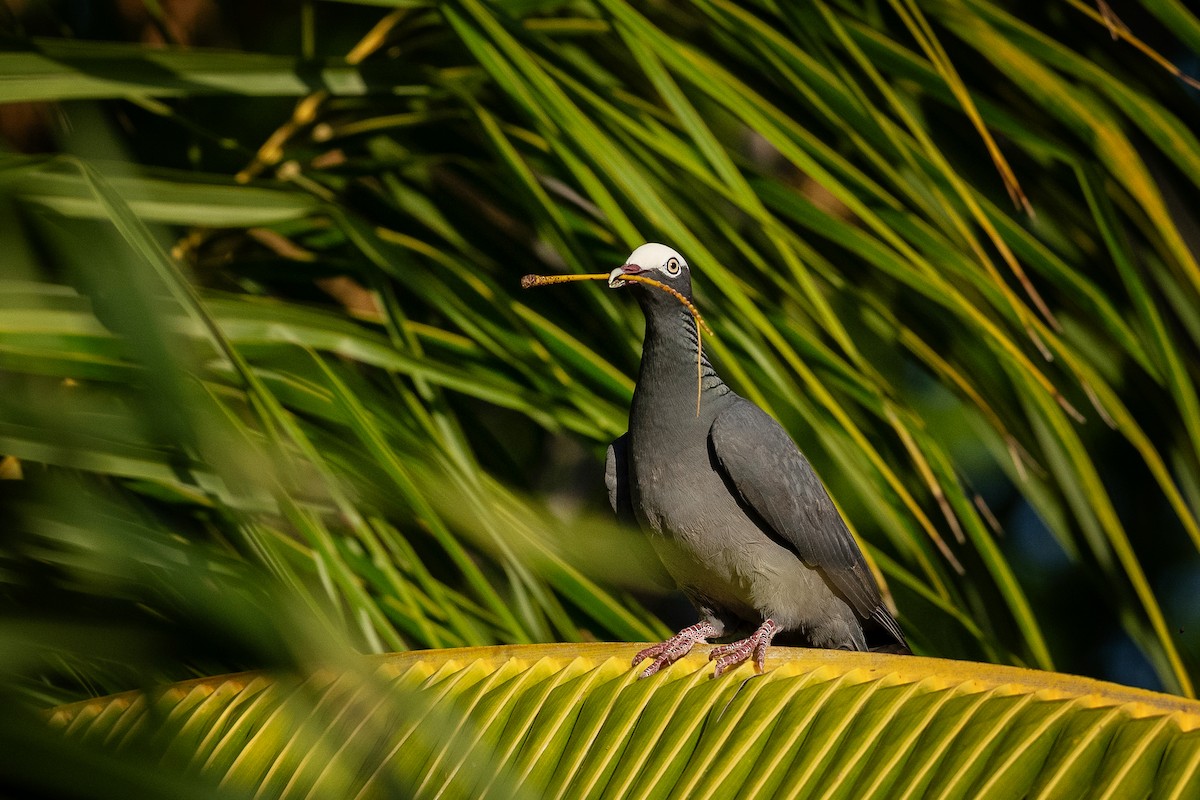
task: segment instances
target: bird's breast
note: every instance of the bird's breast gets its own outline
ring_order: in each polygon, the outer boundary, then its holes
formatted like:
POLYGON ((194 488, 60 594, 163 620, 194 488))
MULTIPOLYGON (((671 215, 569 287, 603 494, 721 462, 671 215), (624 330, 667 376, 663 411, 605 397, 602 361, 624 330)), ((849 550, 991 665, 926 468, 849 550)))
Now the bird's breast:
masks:
POLYGON ((708 450, 708 433, 712 421, 708 414, 701 418, 679 413, 667 413, 645 402, 636 405, 631 416, 629 450, 629 475, 634 508, 643 515, 650 531, 667 535, 678 534, 691 517, 703 513, 705 497, 723 486, 723 481, 713 468, 708 450))
POLYGON ((740 541, 761 537, 756 524, 747 516, 716 468, 708 448, 708 433, 712 418, 678 418, 656 421, 651 414, 630 429, 629 476, 632 503, 645 531, 672 541, 668 546, 683 553, 683 557, 705 564, 715 564, 726 560, 729 549, 740 541))

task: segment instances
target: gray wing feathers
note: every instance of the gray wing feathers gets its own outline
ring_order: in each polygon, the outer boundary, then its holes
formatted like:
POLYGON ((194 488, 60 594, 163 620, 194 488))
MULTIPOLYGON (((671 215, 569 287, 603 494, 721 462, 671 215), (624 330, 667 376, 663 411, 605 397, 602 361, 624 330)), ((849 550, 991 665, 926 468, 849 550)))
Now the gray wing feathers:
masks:
POLYGON ((829 582, 851 605, 862 619, 873 618, 904 641, 897 625, 882 607, 878 590, 861 553, 818 477, 786 432, 775 420, 749 401, 742 400, 718 415, 710 429, 710 445, 725 479, 733 484, 743 501, 782 539, 793 548, 805 564, 821 570, 829 582), (890 625, 878 619, 877 610, 882 610, 890 625))
POLYGON ((908 645, 906 639, 897 622, 883 605, 879 605, 872 613, 871 618, 895 638, 898 643, 902 645, 907 649, 908 645))
POLYGON ((625 524, 636 525, 636 517, 633 509, 628 478, 628 433, 624 433, 610 444, 607 451, 605 474, 605 482, 608 489, 610 504, 619 521, 625 524))

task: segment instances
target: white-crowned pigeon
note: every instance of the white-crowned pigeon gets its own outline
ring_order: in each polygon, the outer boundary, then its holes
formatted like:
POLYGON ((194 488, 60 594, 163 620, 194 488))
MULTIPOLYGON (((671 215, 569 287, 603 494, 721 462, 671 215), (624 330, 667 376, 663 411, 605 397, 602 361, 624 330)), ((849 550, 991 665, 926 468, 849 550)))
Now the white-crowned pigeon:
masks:
POLYGON ((868 650, 865 628, 901 651, 907 647, 903 633, 885 606, 864 558, 817 475, 783 428, 760 408, 730 390, 703 355, 697 372, 698 329, 694 316, 677 298, 657 287, 622 279, 634 273, 659 281, 692 299, 689 267, 681 255, 663 244, 649 243, 639 247, 609 277, 610 288, 628 287, 644 312, 646 327, 642 359, 629 417, 629 430, 607 450, 606 481, 614 511, 645 529, 669 573, 698 610, 701 620, 666 641, 639 652, 633 663, 653 659, 641 676, 648 677, 687 654, 696 642, 747 633, 749 637, 712 649, 717 675, 753 657, 760 672, 763 668, 766 650, 777 634, 813 647, 868 650))

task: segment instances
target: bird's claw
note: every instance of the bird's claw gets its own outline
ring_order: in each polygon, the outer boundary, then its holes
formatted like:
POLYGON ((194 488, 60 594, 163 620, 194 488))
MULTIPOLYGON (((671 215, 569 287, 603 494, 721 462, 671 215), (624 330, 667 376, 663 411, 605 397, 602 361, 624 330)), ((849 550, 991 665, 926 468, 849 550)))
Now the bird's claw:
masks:
POLYGON ((667 640, 639 651, 633 659, 631 666, 636 666, 646 658, 655 659, 639 676, 640 679, 649 677, 688 654, 697 642, 706 642, 708 637, 718 635, 716 627, 707 622, 700 622, 682 630, 667 640))
POLYGON ((714 677, 719 677, 727 670, 740 664, 753 656, 757 672, 762 673, 765 667, 766 652, 778 629, 773 620, 767 619, 755 632, 745 639, 715 647, 709 652, 709 660, 716 660, 714 677))

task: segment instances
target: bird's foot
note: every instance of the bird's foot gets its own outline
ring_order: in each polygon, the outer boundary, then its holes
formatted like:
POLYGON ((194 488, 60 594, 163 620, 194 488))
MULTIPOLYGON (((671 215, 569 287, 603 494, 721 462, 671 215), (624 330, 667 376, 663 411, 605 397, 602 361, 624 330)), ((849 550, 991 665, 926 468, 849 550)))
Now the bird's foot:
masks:
POLYGON ((718 677, 731 667, 735 667, 753 656, 757 670, 760 674, 764 669, 766 652, 773 638, 779 629, 772 619, 767 619, 755 632, 745 639, 715 647, 710 651, 709 659, 717 661, 713 677, 718 677))
POLYGON ((708 637, 719 635, 720 631, 710 622, 703 621, 683 629, 666 641, 641 650, 634 658, 631 665, 635 666, 648 657, 655 660, 640 674, 639 678, 647 678, 686 655, 697 642, 705 643, 708 637))

